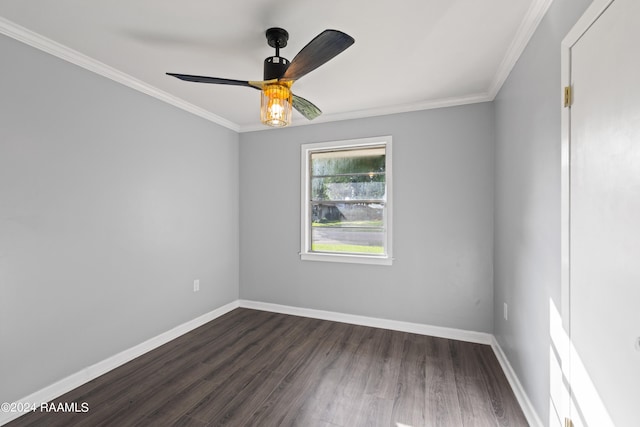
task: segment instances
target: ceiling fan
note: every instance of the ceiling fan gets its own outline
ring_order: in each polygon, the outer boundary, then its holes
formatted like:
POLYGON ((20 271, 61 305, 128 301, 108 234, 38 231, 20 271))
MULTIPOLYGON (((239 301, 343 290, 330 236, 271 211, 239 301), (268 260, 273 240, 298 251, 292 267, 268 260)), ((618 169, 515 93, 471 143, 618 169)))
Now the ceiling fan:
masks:
POLYGON ((277 127, 285 126, 291 123, 292 107, 301 113, 306 119, 312 120, 322 114, 321 110, 309 101, 291 92, 291 87, 295 81, 332 59, 353 44, 355 40, 350 36, 340 31, 329 29, 325 30, 308 43, 291 61, 279 55, 279 51, 287 45, 289 36, 287 31, 281 28, 271 28, 266 31, 266 36, 269 46, 275 48, 275 56, 267 57, 264 61, 263 81, 248 81, 211 77, 170 73, 166 74, 185 81, 205 83, 244 86, 256 89, 261 91, 261 122, 267 125, 277 127))

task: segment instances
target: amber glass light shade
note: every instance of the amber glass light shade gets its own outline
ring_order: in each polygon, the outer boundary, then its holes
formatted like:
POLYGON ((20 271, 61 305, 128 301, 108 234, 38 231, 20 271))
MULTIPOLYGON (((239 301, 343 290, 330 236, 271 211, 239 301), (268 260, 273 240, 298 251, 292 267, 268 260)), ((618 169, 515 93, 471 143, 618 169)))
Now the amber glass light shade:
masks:
POLYGON ((292 95, 288 86, 281 84, 272 84, 263 86, 261 97, 261 122, 266 125, 276 127, 283 127, 291 124, 292 112, 292 95))

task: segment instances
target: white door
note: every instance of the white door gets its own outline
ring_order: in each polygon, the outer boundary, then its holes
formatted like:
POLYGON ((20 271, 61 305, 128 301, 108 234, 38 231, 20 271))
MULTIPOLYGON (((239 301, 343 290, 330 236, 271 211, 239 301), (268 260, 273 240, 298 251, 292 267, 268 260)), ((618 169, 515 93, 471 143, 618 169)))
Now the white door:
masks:
POLYGON ((640 276, 640 0, 614 0, 570 48, 570 71, 573 101, 570 111, 569 176, 569 233, 570 339, 573 348, 570 379, 573 405, 571 416, 575 425, 604 426, 640 426, 640 276))

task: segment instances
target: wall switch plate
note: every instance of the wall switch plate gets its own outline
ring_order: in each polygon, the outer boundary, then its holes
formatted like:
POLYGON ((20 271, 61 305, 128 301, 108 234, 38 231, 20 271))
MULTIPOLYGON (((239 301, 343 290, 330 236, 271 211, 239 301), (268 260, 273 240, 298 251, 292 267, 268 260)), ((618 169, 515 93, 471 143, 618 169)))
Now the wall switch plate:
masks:
POLYGON ((504 303, 503 312, 504 320, 508 320, 508 306, 506 302, 504 303))
POLYGON ((195 279, 193 283, 193 290, 194 292, 198 292, 200 289, 200 283, 199 279, 195 279))

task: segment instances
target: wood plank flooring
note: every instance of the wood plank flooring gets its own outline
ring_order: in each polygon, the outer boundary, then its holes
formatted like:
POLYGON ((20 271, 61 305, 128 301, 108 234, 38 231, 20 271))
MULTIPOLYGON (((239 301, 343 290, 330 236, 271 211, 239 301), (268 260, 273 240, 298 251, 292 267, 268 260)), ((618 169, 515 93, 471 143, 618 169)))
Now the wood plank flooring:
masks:
POLYGON ((140 357, 60 397, 54 402, 85 402, 90 406, 87 413, 61 413, 31 412, 7 425, 12 426, 238 426, 301 426, 305 427, 370 426, 524 426, 528 425, 490 346, 374 328, 246 309, 237 309, 140 357))

